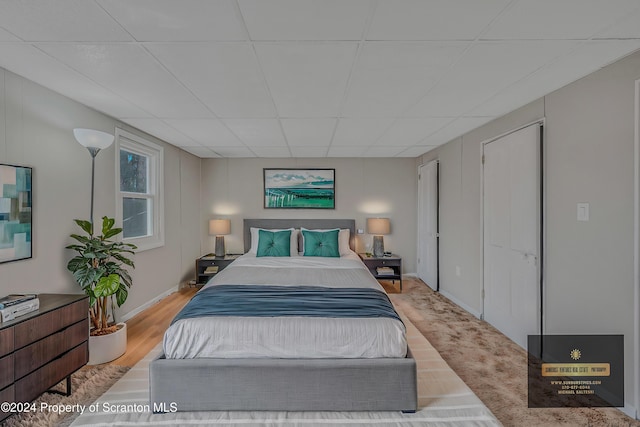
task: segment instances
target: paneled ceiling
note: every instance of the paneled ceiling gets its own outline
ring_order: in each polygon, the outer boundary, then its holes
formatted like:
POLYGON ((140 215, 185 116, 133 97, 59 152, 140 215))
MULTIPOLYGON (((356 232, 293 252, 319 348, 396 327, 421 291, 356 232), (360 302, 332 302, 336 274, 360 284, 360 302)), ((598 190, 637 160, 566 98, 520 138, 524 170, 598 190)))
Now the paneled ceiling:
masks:
POLYGON ((640 0, 95 0, 0 0, 0 66, 202 157, 414 157, 584 76, 640 48, 640 0))

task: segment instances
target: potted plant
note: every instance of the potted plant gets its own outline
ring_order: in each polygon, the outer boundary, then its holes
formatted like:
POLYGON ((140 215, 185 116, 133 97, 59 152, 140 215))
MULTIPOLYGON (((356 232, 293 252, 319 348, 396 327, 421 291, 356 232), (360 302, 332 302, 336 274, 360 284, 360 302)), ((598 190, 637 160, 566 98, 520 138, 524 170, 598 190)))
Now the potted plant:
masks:
POLYGON ((89 365, 104 363, 115 359, 126 351, 126 323, 116 324, 113 312, 114 302, 120 307, 127 299, 132 280, 125 266, 135 268, 134 263, 127 255, 134 253, 135 245, 118 241, 110 240, 122 232, 122 228, 114 228, 115 220, 104 216, 102 220, 102 235, 95 236, 92 222, 78 219, 73 221, 88 235, 70 234, 78 243, 65 247, 77 251, 77 255, 68 262, 67 269, 72 272, 75 279, 89 298, 89 314, 91 325, 89 345, 90 353, 89 365))

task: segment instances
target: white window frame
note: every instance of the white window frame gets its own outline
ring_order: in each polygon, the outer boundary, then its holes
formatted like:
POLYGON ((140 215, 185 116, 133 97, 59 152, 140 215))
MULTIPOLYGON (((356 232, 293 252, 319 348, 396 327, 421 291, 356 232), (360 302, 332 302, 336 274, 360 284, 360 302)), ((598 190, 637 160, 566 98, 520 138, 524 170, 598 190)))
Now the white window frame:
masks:
POLYGON ((143 251, 164 246, 164 238, 165 234, 164 225, 164 153, 163 147, 134 134, 116 127, 116 136, 115 140, 116 146, 115 152, 116 160, 116 213, 115 217, 118 224, 123 224, 123 198, 128 197, 152 199, 152 230, 150 235, 140 237, 122 238, 123 242, 131 243, 137 246, 136 252, 143 251), (143 155, 148 158, 148 194, 133 193, 120 191, 120 153, 121 149, 137 154, 143 155))

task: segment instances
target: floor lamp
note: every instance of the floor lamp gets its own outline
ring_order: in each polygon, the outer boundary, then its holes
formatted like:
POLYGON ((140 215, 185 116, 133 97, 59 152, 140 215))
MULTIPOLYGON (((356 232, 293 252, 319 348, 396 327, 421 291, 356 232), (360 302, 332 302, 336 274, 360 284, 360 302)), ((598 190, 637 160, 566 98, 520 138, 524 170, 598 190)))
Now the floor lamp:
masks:
POLYGON ((80 128, 77 128, 73 130, 76 140, 89 151, 92 158, 91 192, 91 198, 90 221, 93 225, 94 193, 95 163, 95 158, 100 150, 107 148, 114 142, 114 136, 108 133, 96 130, 80 128))

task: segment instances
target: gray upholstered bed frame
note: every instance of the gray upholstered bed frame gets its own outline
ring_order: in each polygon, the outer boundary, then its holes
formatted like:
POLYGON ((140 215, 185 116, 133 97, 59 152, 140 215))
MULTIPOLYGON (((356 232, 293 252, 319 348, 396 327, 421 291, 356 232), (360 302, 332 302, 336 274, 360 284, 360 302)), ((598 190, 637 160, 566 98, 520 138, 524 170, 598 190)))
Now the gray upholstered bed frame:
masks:
MULTIPOLYGON (((350 359, 223 359, 215 358, 185 359, 166 359, 163 355, 150 363, 150 399, 152 406, 164 403, 168 409, 171 403, 176 403, 178 411, 218 410, 237 411, 255 410, 276 411, 393 411, 414 412, 417 408, 417 386, 415 361, 409 350, 406 358, 350 359)), ((349 228, 355 237, 355 220, 326 219, 320 220, 246 219, 244 223, 245 251, 250 247, 249 227, 272 228, 304 227, 309 228, 349 228)))

